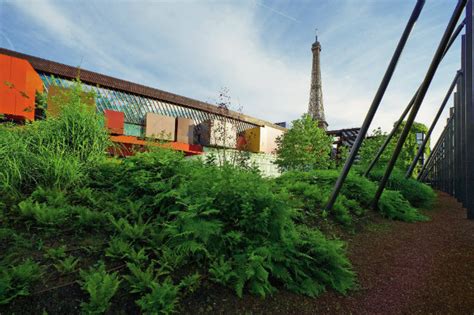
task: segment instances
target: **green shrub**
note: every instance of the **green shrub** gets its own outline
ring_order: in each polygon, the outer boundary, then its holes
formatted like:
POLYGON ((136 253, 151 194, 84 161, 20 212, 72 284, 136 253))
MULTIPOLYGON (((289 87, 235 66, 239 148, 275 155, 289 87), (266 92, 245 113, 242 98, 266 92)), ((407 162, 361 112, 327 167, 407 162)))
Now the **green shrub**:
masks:
POLYGON ((40 266, 36 263, 29 259, 18 265, 7 267, 0 267, 0 305, 9 303, 10 301, 19 296, 26 296, 30 294, 29 289, 32 283, 38 279, 41 275, 40 272, 40 266))
MULTIPOLYGON (((326 204, 329 193, 332 189, 340 173, 335 170, 315 170, 308 172, 288 172, 282 175, 277 181, 281 187, 287 190, 307 211, 311 211, 320 214, 326 204)), ((337 222, 348 225, 351 221, 351 215, 361 216, 365 213, 365 209, 370 209, 377 188, 376 184, 368 179, 355 173, 350 173, 347 177, 332 211, 328 214, 333 216, 337 222)), ((423 220, 427 219, 418 213, 405 199, 403 196, 393 191, 386 189, 387 197, 382 197, 379 202, 379 208, 382 215, 390 218, 410 222, 423 220)))
POLYGON ((112 273, 106 273, 105 266, 102 262, 97 268, 92 268, 88 271, 80 270, 80 275, 82 279, 80 283, 83 289, 88 292, 90 298, 89 302, 85 302, 81 303, 81 307, 84 313, 89 314, 101 314, 108 310, 110 306, 110 301, 118 289, 121 281, 119 280, 116 272, 112 273))
POLYGON ((171 213, 174 217, 166 226, 161 236, 170 248, 194 260, 203 262, 210 261, 209 269, 215 280, 234 288, 240 297, 246 287, 251 293, 264 296, 275 291, 272 281, 281 282, 291 290, 310 295, 322 292, 310 289, 310 285, 318 287, 332 287, 343 292, 353 285, 354 279, 343 250, 338 242, 325 239, 323 235, 306 239, 309 232, 300 230, 293 222, 295 214, 285 193, 277 193, 274 182, 263 178, 256 173, 243 171, 228 167, 220 168, 195 166, 191 176, 177 188, 177 199, 182 208, 171 213), (345 285, 333 286, 338 280, 345 285), (326 275, 321 269, 325 268, 329 271, 326 275))
MULTIPOLYGON (((398 169, 394 169, 387 183, 387 187, 388 189, 400 191, 400 192, 410 203, 414 207, 418 208, 429 209, 432 207, 436 197, 435 193, 431 187, 412 178, 406 179, 404 173, 398 169)), ((382 177, 385 171, 381 169, 376 169, 369 174, 370 178, 378 182, 382 177)))
POLYGON ((427 221, 428 219, 426 216, 422 215, 414 208, 410 204, 402 195, 400 192, 396 191, 385 190, 382 195, 379 202, 378 207, 381 213, 386 217, 390 219, 396 219, 405 221, 409 222, 422 221, 427 221))

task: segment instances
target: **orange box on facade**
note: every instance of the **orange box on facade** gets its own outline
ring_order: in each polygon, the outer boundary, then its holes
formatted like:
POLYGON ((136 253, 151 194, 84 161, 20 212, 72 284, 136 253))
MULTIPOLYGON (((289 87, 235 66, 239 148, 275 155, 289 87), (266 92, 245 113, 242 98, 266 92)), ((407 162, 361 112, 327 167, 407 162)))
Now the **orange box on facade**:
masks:
POLYGON ((33 121, 35 114, 35 102, 36 92, 43 92, 43 84, 41 78, 28 61, 22 59, 0 54, 0 113, 11 117, 15 119, 28 120, 33 121))

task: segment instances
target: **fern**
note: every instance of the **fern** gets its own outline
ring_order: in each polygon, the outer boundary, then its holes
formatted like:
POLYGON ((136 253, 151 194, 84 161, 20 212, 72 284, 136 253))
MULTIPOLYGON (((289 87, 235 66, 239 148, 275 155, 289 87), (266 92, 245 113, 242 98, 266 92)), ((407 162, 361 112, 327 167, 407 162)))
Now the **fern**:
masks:
POLYGON ((178 302, 179 286, 173 284, 170 278, 167 278, 164 282, 160 283, 154 282, 150 285, 151 292, 146 294, 136 301, 142 312, 146 314, 169 314, 173 313, 178 302))
POLYGON ((9 303, 12 300, 19 296, 25 296, 29 295, 29 289, 32 283, 38 279, 41 276, 40 271, 40 266, 36 263, 29 259, 18 265, 5 268, 0 267, 0 305, 9 303))
POLYGON ((108 257, 116 258, 118 259, 122 259, 130 255, 130 254, 133 249, 131 244, 117 237, 113 237, 109 242, 109 247, 106 249, 105 254, 108 257))
POLYGON ((145 240, 147 237, 146 233, 148 229, 148 224, 142 222, 141 217, 137 223, 132 224, 124 218, 119 218, 117 221, 113 216, 109 216, 109 220, 113 225, 118 233, 124 238, 133 241, 141 240, 145 240))
POLYGON ((54 264, 54 266, 58 272, 62 273, 63 274, 70 273, 76 270, 76 267, 80 260, 79 258, 76 258, 72 256, 69 256, 62 260, 61 260, 56 264, 54 264))
POLYGON ((132 263, 127 263, 127 266, 131 273, 131 275, 127 275, 123 277, 129 282, 131 289, 132 287, 131 293, 142 293, 147 292, 152 285, 156 281, 156 277, 154 271, 154 265, 150 264, 144 271, 138 266, 132 263))
POLYGON ((45 258, 53 259, 54 260, 58 260, 62 259, 66 257, 66 249, 67 249, 66 245, 62 245, 56 248, 51 248, 47 249, 45 254, 45 258))
POLYGON ((105 266, 102 262, 97 268, 92 268, 88 271, 81 270, 80 274, 82 281, 79 282, 84 290, 87 291, 90 296, 89 302, 82 302, 81 307, 84 313, 91 314, 100 314, 105 312, 110 306, 110 301, 115 294, 119 287, 121 282, 118 278, 117 272, 111 273, 106 273, 105 266))
POLYGON ((200 274, 196 272, 196 273, 189 275, 180 280, 179 286, 180 290, 186 290, 187 293, 192 293, 196 291, 200 287, 201 281, 201 276, 200 274))

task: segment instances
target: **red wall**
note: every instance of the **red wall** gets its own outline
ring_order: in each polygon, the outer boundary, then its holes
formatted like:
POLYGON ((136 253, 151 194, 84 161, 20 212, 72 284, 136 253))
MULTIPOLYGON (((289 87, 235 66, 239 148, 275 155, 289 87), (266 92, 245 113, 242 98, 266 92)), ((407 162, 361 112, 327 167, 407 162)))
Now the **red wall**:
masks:
POLYGON ((34 120, 35 100, 36 91, 43 92, 43 84, 39 76, 28 61, 21 59, 0 54, 0 113, 15 119, 26 120, 34 120))

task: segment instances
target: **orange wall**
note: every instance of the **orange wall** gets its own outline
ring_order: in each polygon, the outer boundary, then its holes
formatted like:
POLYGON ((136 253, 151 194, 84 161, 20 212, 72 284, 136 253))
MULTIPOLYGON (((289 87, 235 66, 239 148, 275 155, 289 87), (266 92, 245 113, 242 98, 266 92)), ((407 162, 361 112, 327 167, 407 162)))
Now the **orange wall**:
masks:
POLYGON ((4 114, 16 119, 21 119, 34 120, 35 100, 36 91, 43 92, 43 84, 39 76, 28 61, 6 55, 0 54, 0 114, 4 114))

